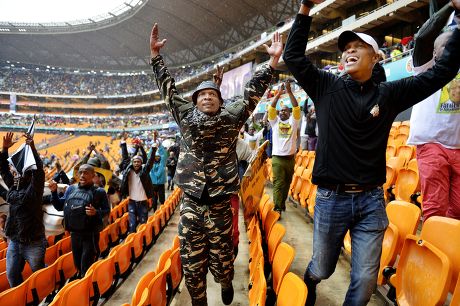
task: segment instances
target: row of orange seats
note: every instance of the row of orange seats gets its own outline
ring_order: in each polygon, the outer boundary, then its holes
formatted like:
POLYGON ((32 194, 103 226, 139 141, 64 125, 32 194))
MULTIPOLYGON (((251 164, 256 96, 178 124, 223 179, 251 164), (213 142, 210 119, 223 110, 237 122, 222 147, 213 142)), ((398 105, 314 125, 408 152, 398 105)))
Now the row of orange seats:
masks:
MULTIPOLYGON (((154 240, 165 226, 171 215, 179 203, 180 189, 175 189, 173 193, 154 215, 149 218, 149 222, 140 226, 137 232, 129 235, 125 240, 122 248, 119 244, 112 249, 107 259, 100 260, 94 263, 85 276, 91 275, 90 279, 97 279, 91 283, 93 287, 89 288, 87 305, 92 300, 97 302, 103 294, 113 292, 120 278, 125 278, 131 271, 134 263, 139 263, 144 253, 152 244, 154 240), (104 277, 107 277, 107 266, 112 267, 110 286, 104 277), (96 269, 100 263, 101 267, 96 269)), ((52 297, 58 290, 58 295, 54 298, 53 305, 67 305, 75 297, 68 298, 65 293, 68 288, 73 286, 77 280, 63 286, 66 281, 75 275, 76 269, 73 265, 73 261, 70 246, 70 237, 66 237, 54 245, 47 248, 48 260, 47 260, 48 267, 35 272, 20 285, 0 293, 0 305, 20 305, 28 303, 37 305, 46 297, 52 297), (62 255, 53 262, 51 261, 53 250, 62 255), (65 269, 59 269, 64 264, 65 269), (22 298, 18 300, 18 296, 22 298)), ((102 255, 107 254, 110 246, 118 244, 120 238, 127 233, 128 225, 128 214, 126 211, 122 217, 117 219, 101 232, 99 245, 102 255)), ((128 199, 124 199, 117 207, 113 208, 112 212, 127 209, 128 199)), ((79 305, 80 298, 73 305, 79 305)), ((7 273, 3 271, 0 275, 0 281, 2 275, 7 273)), ((73 289, 68 294, 72 296, 73 289)), ((78 292, 75 296, 81 296, 78 292)), ((5 282, 7 283, 5 274, 5 282)))
POLYGON ((249 284, 249 306, 255 306, 274 305, 275 301, 277 306, 304 306, 307 296, 307 288, 302 279, 293 273, 289 271, 290 267, 295 255, 295 251, 293 247, 282 241, 286 231, 283 225, 277 222, 280 216, 279 213, 273 210, 274 204, 266 193, 261 199, 259 203, 258 210, 249 223, 247 232, 250 244, 250 248, 249 271, 250 275, 249 284))
MULTIPOLYGON (((165 306, 171 302, 178 288, 183 276, 180 254, 179 236, 175 236, 172 247, 161 254, 157 266, 155 270, 145 273, 139 281, 133 293, 131 301, 131 306, 143 306, 152 305, 165 306)), ((130 304, 126 303, 121 306, 129 306, 130 304)))

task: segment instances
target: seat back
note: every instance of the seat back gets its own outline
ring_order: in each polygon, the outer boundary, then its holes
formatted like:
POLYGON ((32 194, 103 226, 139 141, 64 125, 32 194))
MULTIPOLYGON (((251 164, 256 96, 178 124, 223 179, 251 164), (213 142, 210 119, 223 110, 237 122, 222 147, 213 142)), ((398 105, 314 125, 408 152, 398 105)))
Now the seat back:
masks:
POLYGON ((276 223, 273 227, 273 228, 268 239, 268 248, 269 262, 272 263, 276 249, 280 243, 285 234, 286 230, 284 226, 280 223, 276 223))
POLYGON ((169 258, 170 258, 172 251, 171 249, 167 249, 160 255, 157 266, 155 270, 155 271, 157 274, 164 269, 164 267, 169 258))
POLYGON ((112 253, 115 253, 114 261, 119 269, 119 271, 116 271, 121 274, 125 273, 131 266, 131 252, 132 240, 126 241, 125 239, 125 242, 114 248, 109 255, 109 257, 112 253))
MULTIPOLYGON (((28 288, 28 279, 24 281, 19 285, 13 288, 10 288, 0 292, 0 305, 5 306, 27 305, 26 304, 26 300, 28 288)), ((6 272, 4 272, 5 278, 6 280, 6 272)))
POLYGON ((58 254, 58 245, 55 244, 47 248, 46 249, 45 254, 45 258, 44 260, 46 265, 51 265, 55 262, 59 255, 58 254))
POLYGON ((382 252, 380 261, 380 265, 377 283, 378 285, 382 285, 386 282, 383 276, 383 272, 384 268, 388 266, 396 260, 397 254, 396 250, 398 243, 399 235, 398 228, 390 222, 385 232, 382 244, 382 252))
POLYGON ((249 306, 261 306, 265 305, 266 297, 267 285, 265 275, 264 276, 263 259, 257 265, 251 289, 249 291, 249 306))
POLYGON ((306 286, 302 279, 293 273, 289 271, 284 277, 281 284, 277 298, 277 306, 304 306, 307 298, 308 291, 306 286))
POLYGON ((36 271, 28 278, 27 301, 29 303, 33 302, 37 306, 43 299, 54 291, 56 287, 56 271, 58 263, 56 262, 49 266, 36 271))
POLYGON ((6 271, 4 272, 0 272, 0 292, 2 292, 8 289, 10 289, 10 286, 7 278, 6 271))
POLYGON ((132 296, 131 305, 138 305, 140 301, 143 294, 144 290, 148 288, 149 283, 151 282, 155 275, 156 275, 154 271, 150 271, 150 272, 145 273, 140 279, 136 286, 136 287, 132 296))
POLYGON ((61 290, 65 290, 62 296, 60 305, 71 306, 90 306, 90 297, 91 275, 86 274, 82 279, 72 282, 67 285, 61 290))
POLYGON ((105 254, 108 250, 109 246, 109 228, 107 227, 99 233, 99 250, 101 254, 105 254))
POLYGON ((454 291, 460 271, 460 220, 445 217, 433 216, 424 222, 421 232, 420 237, 422 239, 429 242, 443 252, 449 259, 451 264, 452 276, 450 292, 454 292, 454 291))
MULTIPOLYGON (((387 215, 390 222, 394 224, 398 229, 398 242, 396 248, 397 255, 400 253, 405 239, 408 234, 415 234, 417 229, 418 224, 420 219, 421 212, 419 208, 415 205, 404 201, 392 201, 387 205, 386 210, 387 215)), ((391 265, 395 262, 391 262, 389 264, 391 265)))
POLYGON ((410 306, 442 305, 446 299, 450 283, 452 273, 450 267, 450 262, 447 256, 432 244, 413 235, 408 235, 405 240, 398 266, 393 283, 396 289, 396 299, 399 306, 410 306))
POLYGON ((270 232, 275 224, 279 219, 280 218, 280 214, 278 212, 271 210, 268 213, 263 226, 264 228, 264 233, 266 241, 268 241, 268 238, 270 234, 270 232))
POLYGON ((281 242, 277 248, 274 257, 273 261, 272 268, 273 288, 277 296, 278 295, 282 281, 282 280, 285 275, 289 270, 292 262, 295 256, 295 252, 294 248, 285 242, 281 242))
POLYGON ((77 272, 77 270, 74 264, 73 255, 72 251, 67 253, 59 257, 58 261, 57 259, 56 278, 57 282, 59 282, 59 287, 63 287, 66 280, 74 276, 77 272))
POLYGON ((90 292, 90 296, 100 296, 104 294, 109 291, 112 287, 114 278, 115 271, 114 266, 114 261, 115 255, 106 257, 106 259, 99 260, 93 269, 92 276, 92 284, 90 292))
POLYGON ((171 261, 172 260, 168 259, 165 264, 163 269, 155 275, 155 276, 151 281, 148 286, 149 296, 149 304, 151 305, 166 306, 168 301, 167 294, 166 278, 169 272, 171 265, 171 261))
POLYGON ((67 253, 71 251, 71 237, 69 236, 62 239, 57 242, 58 247, 58 256, 60 256, 67 253))
POLYGON ((2 258, 4 259, 0 259, 0 273, 5 272, 6 270, 6 258, 2 258))
POLYGON ((395 188, 394 192, 396 200, 400 200, 410 202, 412 194, 413 194, 420 190, 419 175, 414 171, 410 169, 401 169, 396 180, 395 184, 395 188))
POLYGON ((172 290, 175 290, 179 285, 182 279, 183 274, 182 271, 182 267, 180 255, 180 248, 175 248, 170 255, 171 264, 170 269, 171 278, 172 282, 172 290))
POLYGON ((268 201, 264 207, 261 217, 262 226, 265 222, 265 220, 269 211, 273 210, 274 206, 274 204, 272 200, 268 201))

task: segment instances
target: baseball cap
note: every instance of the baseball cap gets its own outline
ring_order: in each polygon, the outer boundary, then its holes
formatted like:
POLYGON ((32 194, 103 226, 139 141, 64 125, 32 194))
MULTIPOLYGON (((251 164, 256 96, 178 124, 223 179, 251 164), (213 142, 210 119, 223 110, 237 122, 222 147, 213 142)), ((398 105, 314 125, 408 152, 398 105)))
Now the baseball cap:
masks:
POLYGON ((378 45, 374 38, 371 36, 367 34, 350 31, 345 31, 340 34, 340 35, 338 39, 338 44, 339 50, 343 52, 347 43, 354 40, 358 39, 363 41, 367 44, 371 46, 375 52, 376 53, 378 53, 379 49, 378 45))

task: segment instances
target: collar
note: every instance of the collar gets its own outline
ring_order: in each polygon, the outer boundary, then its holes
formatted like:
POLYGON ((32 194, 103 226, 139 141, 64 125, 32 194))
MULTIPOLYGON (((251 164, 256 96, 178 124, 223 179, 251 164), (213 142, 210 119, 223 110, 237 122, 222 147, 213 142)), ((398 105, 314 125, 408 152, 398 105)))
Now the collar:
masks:
POLYGON ((351 78, 352 77, 348 75, 344 77, 344 81, 347 87, 355 91, 360 92, 366 92, 376 87, 376 85, 372 79, 373 78, 371 78, 363 83, 361 83, 351 78))

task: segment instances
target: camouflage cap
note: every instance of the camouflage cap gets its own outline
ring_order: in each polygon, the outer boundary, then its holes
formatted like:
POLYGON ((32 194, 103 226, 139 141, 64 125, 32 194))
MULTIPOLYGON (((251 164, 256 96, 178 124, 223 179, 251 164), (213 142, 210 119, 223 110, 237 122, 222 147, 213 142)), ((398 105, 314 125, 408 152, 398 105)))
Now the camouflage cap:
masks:
POLYGON ((199 84, 199 85, 195 90, 192 95, 192 100, 195 105, 197 101, 197 99, 198 93, 203 90, 208 89, 212 89, 216 91, 217 91, 220 101, 223 102, 223 100, 221 94, 220 89, 217 84, 212 81, 203 81, 203 82, 199 84))

